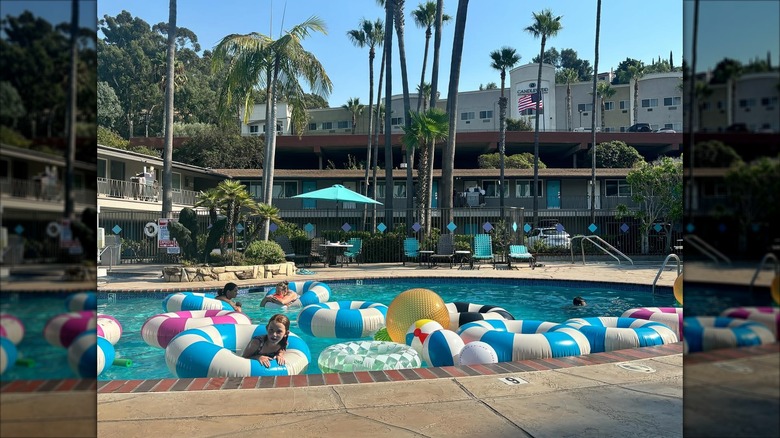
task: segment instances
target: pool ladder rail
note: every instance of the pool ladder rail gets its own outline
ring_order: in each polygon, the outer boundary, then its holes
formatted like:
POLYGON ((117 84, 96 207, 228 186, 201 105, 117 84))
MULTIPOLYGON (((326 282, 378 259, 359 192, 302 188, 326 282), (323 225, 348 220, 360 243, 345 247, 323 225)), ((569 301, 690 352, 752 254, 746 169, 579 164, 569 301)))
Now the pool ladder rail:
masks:
MULTIPOLYGON (((575 239, 580 239, 589 241, 595 246, 600 249, 606 254, 614 258, 620 265, 621 261, 614 253, 616 253, 624 258, 634 265, 633 260, 629 257, 597 235, 576 235, 571 238, 572 243, 575 239)), ((585 258, 584 245, 581 245, 583 266, 585 263, 585 258)), ((571 246, 571 253, 572 263, 574 263, 574 254, 573 250, 574 246, 573 243, 571 246)))
POLYGON ((764 270, 764 266, 771 261, 773 264, 775 276, 780 276, 780 262, 774 254, 770 252, 764 255, 751 280, 750 285, 750 291, 752 292, 755 283, 760 273, 764 270))
POLYGON ((652 293, 655 293, 656 284, 658 280, 668 264, 669 260, 674 259, 676 262, 677 273, 677 277, 681 276, 682 271, 682 267, 680 259, 678 255, 670 252, 664 260, 653 282, 652 287, 652 293))
POLYGON ((723 261, 730 266, 732 263, 730 258, 725 255, 708 243, 696 235, 692 234, 683 235, 683 240, 698 250, 698 251, 712 259, 717 264, 723 261))

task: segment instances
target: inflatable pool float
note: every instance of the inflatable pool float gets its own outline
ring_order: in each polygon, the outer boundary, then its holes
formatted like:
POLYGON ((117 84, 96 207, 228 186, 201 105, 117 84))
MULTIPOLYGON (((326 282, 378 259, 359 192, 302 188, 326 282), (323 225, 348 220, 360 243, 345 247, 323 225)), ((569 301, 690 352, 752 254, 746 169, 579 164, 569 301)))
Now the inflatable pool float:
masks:
POLYGON ((0 313, 0 337, 6 338, 15 345, 18 345, 24 337, 25 331, 24 325, 20 319, 13 315, 6 313, 0 313))
POLYGON ((81 311, 79 312, 72 312, 56 315, 47 322, 44 328, 44 337, 50 345, 68 348, 75 338, 87 330, 96 329, 96 313, 93 311, 81 311))
POLYGON ((111 316, 103 314, 98 314, 96 324, 97 336, 103 337, 113 345, 115 345, 121 337, 123 330, 121 325, 118 320, 111 316))
POLYGON ((86 311, 90 310, 95 311, 97 310, 97 297, 95 292, 79 292, 67 296, 65 300, 65 307, 67 311, 71 312, 86 311))
POLYGON ((460 356, 465 344, 462 338, 456 332, 446 329, 442 329, 430 333, 425 339, 422 345, 422 358, 428 365, 436 367, 458 365, 460 364, 460 356))
POLYGON ((218 324, 251 324, 251 320, 247 315, 240 312, 221 310, 201 310, 197 311, 185 311, 164 313, 153 316, 146 320, 141 329, 141 336, 147 344, 154 347, 165 348, 173 338, 184 330, 218 324))
POLYGON ((668 326, 674 332, 678 339, 682 339, 683 311, 683 307, 642 307, 640 308, 633 308, 624 312, 620 317, 625 317, 636 318, 660 322, 668 326))
POLYGON ((767 344, 775 342, 776 338, 766 326, 758 322, 743 319, 724 317, 703 316, 701 317, 684 317, 684 324, 685 340, 687 347, 687 352, 694 352, 705 351, 722 348, 729 348, 767 344))
MULTIPOLYGON (((297 294, 299 299, 287 304, 283 304, 271 300, 265 302, 263 306, 267 308, 276 308, 284 310, 291 308, 301 308, 313 304, 322 303, 326 302, 330 299, 331 291, 330 287, 325 283, 314 281, 299 281, 288 283, 288 290, 297 294)), ((277 292, 275 287, 269 290, 265 297, 271 297, 277 292)))
POLYGON ((215 299, 216 294, 212 294, 188 292, 171 293, 163 299, 162 306, 165 312, 191 311, 202 310, 220 310, 235 311, 229 303, 215 299))
POLYGON ((590 343, 592 353, 674 343, 679 341, 673 330, 666 325, 659 322, 635 318, 617 317, 590 317, 588 318, 576 318, 567 320, 563 323, 573 327, 584 333, 590 343))
POLYGON ((499 362, 581 355, 591 353, 591 347, 585 335, 574 328, 560 323, 531 320, 486 320, 472 322, 461 327, 458 333, 466 345, 472 342, 480 341, 489 345, 495 350, 499 362))
POLYGON ((325 348, 318 357, 318 365, 322 373, 366 371, 375 371, 399 369, 418 368, 422 365, 420 357, 416 351, 409 346, 393 342, 377 341, 358 341, 335 344, 325 348))
POLYGON ((298 325, 302 332, 315 337, 336 338, 358 338, 372 336, 380 329, 384 327, 387 308, 384 304, 365 301, 339 301, 337 302, 316 303, 304 307, 298 317, 298 325))
POLYGON ((295 375, 304 372, 311 360, 309 346, 299 337, 290 331, 287 349, 284 356, 286 361, 286 365, 279 365, 275 359, 271 360, 271 366, 266 368, 257 359, 247 359, 240 356, 245 348, 253 337, 266 335, 266 325, 232 324, 218 324, 209 326, 185 330, 174 338, 166 347, 165 358, 169 370, 179 378, 202 377, 234 377, 295 375))
POLYGON ((5 337, 0 337, 0 374, 3 374, 6 370, 11 368, 16 362, 18 355, 17 349, 15 344, 9 339, 5 337))
POLYGON ((103 371, 106 361, 105 353, 108 352, 111 362, 113 362, 114 349, 110 342, 104 338, 98 337, 95 328, 84 331, 79 334, 68 347, 68 362, 72 371, 82 378, 94 378, 103 371))
POLYGON ((450 320, 449 329, 456 332, 463 325, 476 321, 493 319, 514 320, 513 315, 504 309, 497 306, 476 304, 467 302, 454 302, 445 304, 449 312, 450 320))
POLYGON ((765 306, 763 307, 735 307, 727 309, 721 313, 721 316, 734 318, 745 319, 761 323, 765 325, 773 334, 776 339, 780 330, 780 308, 765 306))

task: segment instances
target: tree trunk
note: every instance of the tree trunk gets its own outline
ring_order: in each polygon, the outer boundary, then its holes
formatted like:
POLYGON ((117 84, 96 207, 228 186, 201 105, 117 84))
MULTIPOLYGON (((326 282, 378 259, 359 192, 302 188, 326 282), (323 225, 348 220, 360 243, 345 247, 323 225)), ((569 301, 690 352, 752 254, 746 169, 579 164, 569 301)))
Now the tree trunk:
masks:
POLYGON ((385 223, 390 231, 394 231, 393 202, 393 167, 391 125, 392 65, 392 58, 393 12, 395 5, 395 0, 386 0, 385 39, 386 60, 385 71, 386 76, 385 93, 385 130, 384 134, 385 146, 385 197, 384 201, 385 207, 385 223))
POLYGON ((573 119, 572 110, 572 103, 571 88, 569 83, 567 83, 567 127, 568 131, 572 132, 572 117, 573 119))
MULTIPOLYGON (((410 116, 411 108, 407 72, 404 36, 404 0, 395 0, 394 15, 394 25, 396 29, 401 71, 404 111, 404 125, 408 130, 411 126, 410 116)), ((407 225, 413 220, 414 198, 414 182, 413 173, 415 148, 406 148, 406 162, 407 166, 406 171, 406 219, 407 225)))
MULTIPOLYGON (((373 71, 374 49, 372 46, 369 53, 369 117, 367 143, 367 151, 364 184, 364 195, 368 197, 369 195, 369 170, 371 166, 372 156, 372 138, 373 116, 373 89, 374 85, 373 81, 374 69, 373 71)), ((367 204, 364 204, 363 223, 365 228, 367 221, 367 204)), ((370 229, 373 233, 374 228, 370 229)))
POLYGON ((173 141, 174 95, 174 66, 176 34, 177 4, 177 0, 170 0, 169 9, 168 47, 167 56, 167 73, 165 97, 166 101, 165 122, 165 143, 163 157, 163 175, 162 188, 163 192, 162 209, 162 216, 165 218, 170 218, 172 214, 172 163, 173 141))
POLYGON ((424 99, 423 96, 423 85, 425 82, 425 74, 428 54, 430 38, 432 34, 431 29, 427 27, 426 32, 426 37, 425 41, 423 62, 421 74, 420 87, 418 91, 418 95, 417 112, 421 112, 420 111, 423 106, 422 103, 424 99))
MULTIPOLYGON (((590 199, 590 213, 591 224, 595 224, 596 182, 596 150, 597 146, 596 137, 596 130, 592 122, 592 149, 591 176, 590 199)), ((594 103, 596 97, 597 85, 599 54, 599 41, 600 29, 601 7, 601 0, 597 0, 597 7, 596 28, 595 39, 594 74, 593 90, 594 94, 594 103)), ((602 95, 601 100, 601 119, 602 129, 604 129, 605 119, 605 109, 604 98, 602 95)))
MULTIPOLYGON (((266 175, 265 190, 265 203, 270 206, 272 205, 275 154, 276 132, 276 83, 278 79, 279 69, 280 69, 278 55, 274 60, 272 80, 268 88, 270 91, 267 95, 267 113, 269 116, 266 120, 266 132, 265 139, 267 143, 267 153, 264 165, 264 174, 266 175)), ((264 228, 264 240, 268 241, 270 229, 270 218, 266 218, 264 228)))
POLYGON ((507 97, 503 96, 503 79, 502 81, 502 95, 499 100, 500 133, 499 152, 500 167, 499 192, 500 216, 501 220, 505 220, 505 201, 504 197, 505 189, 505 162, 506 120, 507 97))
POLYGON ((429 108, 436 108, 437 104, 438 86, 439 64, 440 50, 442 35, 443 5, 443 0, 437 0, 436 17, 434 27, 434 48, 432 64, 431 95, 429 108))
POLYGON ((542 68, 544 56, 544 50, 546 42, 546 36, 542 34, 541 41, 541 47, 539 60, 537 84, 537 100, 535 110, 535 123, 534 146, 534 168, 533 191, 534 195, 533 200, 533 214, 532 218, 534 227, 538 226, 538 212, 539 208, 538 201, 539 195, 538 191, 539 181, 538 171, 539 151, 539 110, 541 98, 541 88, 542 68))
MULTIPOLYGON (((72 220, 74 216, 74 168, 76 144, 76 132, 77 94, 78 90, 77 85, 78 41, 79 22, 78 18, 79 10, 79 0, 71 0, 72 6, 71 10, 70 43, 70 68, 68 80, 68 90, 66 114, 67 147, 66 160, 65 185, 65 203, 64 216, 72 220)), ((95 224, 87 224, 91 227, 95 224)))
MULTIPOLYGON (((373 147, 372 161, 371 165, 372 173, 372 183, 369 197, 376 200, 377 175, 379 140, 379 131, 383 125, 383 121, 379 120, 379 114, 377 110, 377 122, 374 126, 374 133, 375 139, 373 147)), ((381 107, 380 106, 385 63, 385 51, 383 46, 382 56, 380 64, 380 75, 377 87, 377 108, 381 107)), ((377 204, 372 204, 373 211, 372 216, 372 230, 376 229, 377 204)))

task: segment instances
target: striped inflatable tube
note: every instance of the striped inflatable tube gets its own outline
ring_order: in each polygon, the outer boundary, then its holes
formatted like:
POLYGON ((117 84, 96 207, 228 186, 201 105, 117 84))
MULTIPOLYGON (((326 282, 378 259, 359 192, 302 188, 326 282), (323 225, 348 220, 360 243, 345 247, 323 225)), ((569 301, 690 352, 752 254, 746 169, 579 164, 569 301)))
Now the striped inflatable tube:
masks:
MULTIPOLYGON (((309 305, 327 302, 330 299, 331 291, 330 287, 325 283, 314 281, 297 281, 288 283, 288 290, 299 295, 299 299, 286 305, 282 305, 272 302, 266 302, 264 307, 269 308, 279 308, 285 310, 289 308, 301 308, 309 305)), ((276 287, 269 290, 266 296, 270 296, 276 294, 276 287)))
POLYGON ((288 345, 285 355, 285 365, 279 365, 275 359, 271 361, 270 367, 266 368, 258 360, 242 358, 241 354, 253 337, 263 336, 267 333, 265 325, 231 324, 219 324, 186 330, 174 338, 166 348, 165 357, 168 368, 177 378, 204 377, 234 377, 295 375, 304 372, 311 360, 309 346, 299 337, 290 331, 288 345))
POLYGON ((113 345, 115 345, 121 337, 123 330, 121 325, 118 320, 111 316, 103 314, 97 314, 97 324, 96 328, 97 332, 97 336, 103 337, 113 345))
POLYGON ((165 312, 191 311, 200 310, 222 310, 235 311, 229 303, 215 299, 216 294, 212 294, 188 292, 180 292, 168 295, 163 299, 162 306, 165 312))
POLYGON ((696 352, 722 348, 730 348, 774 343, 776 339, 768 327, 758 322, 736 318, 705 316, 702 317, 684 317, 684 324, 685 338, 688 352, 696 352))
POLYGON ((458 333, 467 346, 469 342, 481 341, 491 345, 498 355, 498 362, 502 362, 589 354, 591 350, 590 345, 584 335, 572 327, 557 323, 532 320, 483 320, 469 323, 461 327, 458 333))
POLYGON ((777 337, 780 332, 780 308, 765 306, 763 307, 735 307, 727 309, 721 313, 721 316, 734 318, 745 319, 758 322, 763 324, 777 337))
POLYGON ((240 312, 220 310, 201 310, 197 311, 185 311, 164 313, 153 316, 145 321, 141 329, 141 336, 147 344, 154 347, 165 348, 176 335, 188 329, 217 324, 251 324, 251 320, 247 315, 240 312))
POLYGON ((590 317, 588 318, 576 318, 567 320, 564 324, 576 328, 586 336, 589 342, 593 353, 632 348, 667 344, 679 341, 673 330, 664 324, 658 322, 635 318, 617 317, 590 317))
POLYGON ((44 337, 50 345, 66 348, 70 346, 74 339, 84 331, 96 328, 96 313, 93 311, 82 311, 78 312, 72 312, 56 315, 47 322, 44 328, 44 337))
POLYGON ((471 322, 483 320, 501 319, 506 320, 514 320, 513 315, 501 307, 489 305, 484 305, 465 302, 454 302, 445 304, 450 314, 450 325, 449 329, 456 332, 460 327, 471 322))
POLYGON ((97 297, 95 292, 79 292, 67 296, 65 300, 65 307, 67 311, 72 312, 91 310, 96 311, 97 309, 97 297))
POLYGON ((6 370, 11 368, 15 363, 17 359, 18 355, 16 346, 13 341, 5 337, 0 336, 0 374, 3 374, 6 370))
MULTIPOLYGON (((113 355, 113 346, 106 340, 97 336, 96 330, 93 328, 79 334, 68 347, 68 362, 72 371, 82 378, 95 378, 98 374, 98 368, 102 372, 98 350, 98 340, 103 339, 102 345, 110 347, 111 354, 113 355)), ((113 356, 110 361, 113 362, 113 356)))
POLYGON ((372 336, 380 329, 385 326, 385 319, 387 311, 387 306, 383 304, 365 301, 340 301, 312 304, 304 307, 298 317, 298 325, 302 332, 315 337, 336 338, 358 338, 372 336))
POLYGON ((6 338, 15 345, 18 345, 24 337, 25 329, 21 320, 15 316, 7 313, 0 313, 0 337, 6 338))
POLYGON ((318 366, 323 373, 342 372, 371 371, 417 368, 421 367, 420 357, 416 351, 409 346, 393 342, 377 341, 358 341, 332 345, 323 350, 318 358, 318 366))
POLYGON ((678 339, 682 339, 683 311, 683 307, 643 307, 641 308, 633 308, 624 312, 620 317, 625 317, 636 318, 660 322, 668 326, 674 332, 678 339))

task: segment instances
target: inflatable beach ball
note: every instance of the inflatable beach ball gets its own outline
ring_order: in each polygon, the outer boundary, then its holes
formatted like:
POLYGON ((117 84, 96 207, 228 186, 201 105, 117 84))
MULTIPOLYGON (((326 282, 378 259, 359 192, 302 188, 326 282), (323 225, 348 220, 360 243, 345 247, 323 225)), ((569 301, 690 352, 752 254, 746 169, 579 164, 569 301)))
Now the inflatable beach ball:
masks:
POLYGON ((97 310, 97 297, 95 292, 79 292, 67 296, 65 300, 65 306, 67 311, 74 312, 92 310, 97 310))
POLYGON ((4 373, 4 372, 15 364, 17 357, 17 351, 16 347, 12 341, 5 337, 0 337, 0 374, 4 373))
POLYGON ((6 313, 0 313, 0 337, 6 338, 14 344, 18 345, 24 337, 25 331, 23 323, 16 316, 6 313))
POLYGON ((388 334, 393 341, 401 344, 405 343, 406 332, 412 324, 421 319, 429 319, 437 322, 443 327, 449 327, 449 312, 444 302, 440 296, 431 290, 420 288, 405 291, 395 297, 388 307, 386 317, 386 325, 388 334))
POLYGON ((459 361, 459 365, 472 365, 494 363, 498 363, 498 356, 493 347, 486 343, 481 341, 475 341, 473 342, 467 343, 461 351, 459 361))
POLYGON ((423 354, 423 344, 430 334, 439 330, 444 330, 443 326, 437 322, 429 319, 423 319, 417 321, 409 327, 406 334, 405 343, 410 346, 421 355, 423 354))
POLYGON ((460 362, 460 356, 464 346, 464 341, 457 333, 447 329, 443 329, 434 332, 427 336, 422 347, 422 356, 426 363, 436 367, 458 365, 460 362))
POLYGON ((121 325, 117 319, 111 316, 103 314, 97 314, 97 335, 106 338, 112 345, 116 344, 121 337, 123 330, 121 325))

